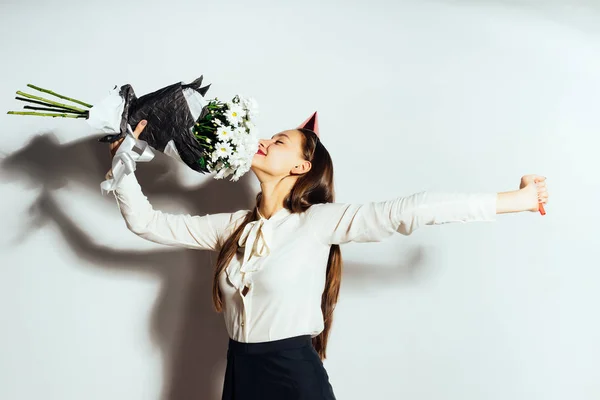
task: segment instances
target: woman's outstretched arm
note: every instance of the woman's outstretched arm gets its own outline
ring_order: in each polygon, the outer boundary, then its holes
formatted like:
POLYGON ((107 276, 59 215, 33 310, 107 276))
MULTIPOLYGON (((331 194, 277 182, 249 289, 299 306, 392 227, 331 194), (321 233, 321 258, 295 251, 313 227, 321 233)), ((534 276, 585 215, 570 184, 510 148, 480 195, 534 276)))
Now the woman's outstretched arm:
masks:
POLYGON ((316 237, 325 244, 341 244, 349 242, 369 242, 380 241, 396 233, 408 235, 424 225, 437 225, 458 222, 464 223, 474 221, 495 221, 496 214, 525 211, 537 211, 539 198, 544 204, 548 198, 543 176, 527 175, 522 178, 521 189, 511 192, 489 193, 444 193, 422 192, 386 201, 361 204, 327 203, 313 205, 308 209, 307 214, 316 237))
MULTIPOLYGON (((129 230, 141 237, 150 241, 167 245, 197 249, 219 251, 223 234, 229 225, 240 216, 245 215, 244 211, 229 213, 208 214, 204 216, 184 214, 171 214, 155 210, 142 191, 134 172, 125 176, 114 191, 117 204, 129 230)), ((136 138, 141 134, 145 125, 142 120, 133 133, 136 138)), ((110 151, 113 157, 122 140, 110 144, 110 151)))
POLYGON ((150 241, 167 245, 197 249, 218 251, 222 242, 223 233, 226 229, 238 216, 242 216, 242 212, 210 214, 205 215, 175 214, 166 213, 159 210, 155 210, 142 191, 133 171, 131 174, 125 176, 114 193, 120 211, 129 230, 141 237, 150 241))

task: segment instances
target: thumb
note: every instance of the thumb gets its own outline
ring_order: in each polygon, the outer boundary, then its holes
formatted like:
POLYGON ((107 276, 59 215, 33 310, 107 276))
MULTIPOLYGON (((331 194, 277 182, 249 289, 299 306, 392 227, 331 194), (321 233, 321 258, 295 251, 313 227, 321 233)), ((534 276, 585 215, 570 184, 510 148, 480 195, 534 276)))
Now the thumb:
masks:
POLYGON ((533 177, 533 181, 534 183, 543 182, 546 180, 546 177, 538 175, 534 175, 533 177))
POLYGON ((147 120, 141 120, 137 125, 134 131, 133 130, 133 135, 136 139, 139 138, 140 135, 144 129, 147 124, 147 120))

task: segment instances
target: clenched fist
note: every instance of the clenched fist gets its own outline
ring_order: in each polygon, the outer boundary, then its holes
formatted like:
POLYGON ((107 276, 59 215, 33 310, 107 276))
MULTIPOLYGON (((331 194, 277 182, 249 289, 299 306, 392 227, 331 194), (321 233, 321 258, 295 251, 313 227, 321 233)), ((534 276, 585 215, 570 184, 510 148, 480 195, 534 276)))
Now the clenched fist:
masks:
POLYGON ((549 196, 546 183, 546 177, 530 174, 531 175, 526 175, 521 178, 520 187, 520 191, 523 197, 526 210, 529 211, 535 212, 539 210, 540 204, 547 204, 549 196))

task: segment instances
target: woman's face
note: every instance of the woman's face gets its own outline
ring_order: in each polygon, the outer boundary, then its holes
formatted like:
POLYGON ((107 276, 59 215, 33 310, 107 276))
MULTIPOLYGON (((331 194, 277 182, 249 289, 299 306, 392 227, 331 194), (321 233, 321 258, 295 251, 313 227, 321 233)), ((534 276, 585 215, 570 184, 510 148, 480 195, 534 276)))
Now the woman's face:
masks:
POLYGON ((306 172, 310 169, 310 162, 304 159, 302 152, 302 133, 297 130, 286 130, 276 134, 270 139, 260 139, 258 152, 254 155, 251 168, 262 182, 264 178, 273 177, 284 177, 291 174, 300 174, 306 172))

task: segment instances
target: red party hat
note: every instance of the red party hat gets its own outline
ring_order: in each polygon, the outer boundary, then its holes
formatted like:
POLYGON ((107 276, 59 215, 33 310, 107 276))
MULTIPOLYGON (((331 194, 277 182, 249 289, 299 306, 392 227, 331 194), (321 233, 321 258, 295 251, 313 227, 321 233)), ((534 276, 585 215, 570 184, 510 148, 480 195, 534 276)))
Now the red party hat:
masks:
POLYGON ((303 128, 311 130, 316 133, 317 136, 320 137, 318 125, 318 118, 316 110, 312 115, 301 124, 298 128, 301 129, 303 128))

